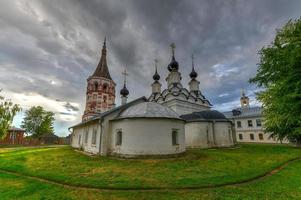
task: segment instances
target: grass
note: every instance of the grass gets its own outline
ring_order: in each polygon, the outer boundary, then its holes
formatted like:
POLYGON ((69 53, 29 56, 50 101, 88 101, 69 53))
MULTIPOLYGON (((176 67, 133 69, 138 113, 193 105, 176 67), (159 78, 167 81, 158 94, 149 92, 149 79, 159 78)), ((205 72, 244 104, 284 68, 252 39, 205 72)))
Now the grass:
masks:
MULTIPOLYGON (((146 188, 159 187, 164 188, 185 187, 211 185, 234 182, 248 179, 265 173, 280 165, 288 160, 301 156, 301 150, 289 146, 279 145, 243 145, 239 149, 190 150, 184 157, 176 159, 121 160, 116 158, 90 157, 78 153, 67 147, 62 147, 31 149, 16 149, 0 153, 0 169, 12 171, 27 175, 40 177, 68 184, 108 188, 146 188)), ((289 165, 282 171, 272 176, 254 183, 214 189, 203 189, 190 191, 180 190, 166 190, 153 192, 129 191, 96 191, 79 189, 65 188, 55 185, 25 178, 0 172, 0 199, 43 199, 44 196, 48 199, 301 199, 301 160, 289 165)))
POLYGON ((139 200, 148 199, 152 200, 169 199, 179 200, 182 199, 206 199, 210 200, 217 199, 230 199, 228 200, 242 199, 246 200, 261 199, 272 200, 281 199, 285 200, 290 199, 301 199, 301 175, 300 171, 301 165, 301 161, 291 164, 280 172, 272 176, 260 181, 245 185, 226 187, 215 189, 205 189, 190 191, 166 191, 150 192, 128 191, 96 191, 64 188, 46 183, 41 184, 41 182, 6 174, 0 174, 0 196, 2 200, 19 199, 27 199, 31 200, 38 199, 82 199, 100 199, 104 200, 117 199, 135 199, 139 200))

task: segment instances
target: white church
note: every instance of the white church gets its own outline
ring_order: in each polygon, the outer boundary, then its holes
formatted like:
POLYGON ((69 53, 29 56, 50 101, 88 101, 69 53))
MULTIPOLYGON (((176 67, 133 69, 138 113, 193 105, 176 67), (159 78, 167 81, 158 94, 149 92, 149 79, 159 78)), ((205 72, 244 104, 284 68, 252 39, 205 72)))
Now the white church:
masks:
POLYGON ((148 98, 142 97, 127 103, 129 92, 127 88, 125 78, 123 88, 119 91, 123 102, 119 107, 115 105, 115 84, 110 75, 106 58, 107 54, 106 41, 104 41, 101 58, 95 71, 87 80, 86 105, 84 113, 82 118, 82 122, 71 127, 72 133, 72 147, 77 148, 89 153, 107 156, 130 157, 163 156, 173 156, 183 154, 187 148, 200 148, 223 147, 233 146, 235 142, 235 137, 232 124, 223 114, 215 110, 211 110, 211 105, 199 89, 200 82, 196 79, 198 75, 194 68, 193 57, 192 60, 192 71, 189 75, 191 79, 189 83, 189 89, 186 89, 181 83, 181 76, 179 64, 175 58, 175 46, 171 44, 172 52, 171 63, 167 67, 169 73, 166 79, 167 85, 166 89, 161 90, 160 76, 157 71, 157 65, 153 76, 152 93, 148 98))

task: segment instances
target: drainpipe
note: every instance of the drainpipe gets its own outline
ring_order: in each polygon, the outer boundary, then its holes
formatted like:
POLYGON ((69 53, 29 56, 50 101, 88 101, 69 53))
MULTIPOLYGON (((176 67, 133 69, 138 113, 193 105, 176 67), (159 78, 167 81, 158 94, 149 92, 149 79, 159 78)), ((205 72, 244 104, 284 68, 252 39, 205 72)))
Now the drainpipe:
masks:
POLYGON ((207 144, 209 148, 210 143, 209 134, 209 123, 206 128, 207 144))
POLYGON ((236 132, 235 125, 235 121, 233 121, 235 120, 231 121, 232 135, 234 145, 235 144, 237 143, 236 132))
POLYGON ((231 143, 233 142, 233 137, 232 133, 233 135, 232 124, 230 121, 230 127, 228 126, 229 140, 230 144, 231 143))
POLYGON ((213 137, 213 142, 216 147, 216 142, 215 129, 215 122, 213 119, 212 123, 212 127, 213 137))

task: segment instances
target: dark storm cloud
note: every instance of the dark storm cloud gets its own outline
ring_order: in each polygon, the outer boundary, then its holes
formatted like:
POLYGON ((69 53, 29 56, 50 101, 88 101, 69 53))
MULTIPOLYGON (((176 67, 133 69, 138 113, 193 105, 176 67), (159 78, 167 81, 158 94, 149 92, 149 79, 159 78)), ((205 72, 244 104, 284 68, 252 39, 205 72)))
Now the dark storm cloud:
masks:
MULTIPOLYGON (((197 70, 199 74, 200 86, 204 95, 210 99, 213 104, 222 109, 229 109, 225 105, 231 105, 237 103, 241 88, 245 88, 250 95, 254 96, 255 87, 248 84, 248 79, 255 74, 258 60, 257 52, 262 46, 267 45, 272 41, 276 28, 280 28, 291 18, 300 18, 301 1, 295 0, 288 1, 282 0, 249 1, 235 0, 228 1, 216 0, 200 1, 194 0, 178 1, 172 0, 136 1, 124 0, 102 1, 92 0, 88 1, 74 0, 28 1, 22 0, 10 1, 0 0, 0 88, 15 93, 28 93, 33 92, 50 99, 80 104, 79 113, 83 112, 83 107, 85 100, 86 79, 94 70, 99 60, 102 43, 106 35, 108 40, 108 61, 111 74, 117 85, 117 93, 122 83, 121 72, 125 66, 129 73, 128 87, 130 91, 130 100, 143 95, 149 96, 150 90, 151 78, 154 71, 154 58, 158 58, 161 81, 165 88, 166 67, 170 60, 170 43, 176 42, 176 58, 180 64, 184 87, 189 81, 188 75, 191 69, 190 55, 194 53, 197 70)), ((79 108, 72 108, 66 103, 65 107, 75 111, 79 108)), ((66 122, 57 122, 61 126, 65 126, 66 122)))
POLYGON ((72 111, 79 111, 79 108, 76 106, 71 105, 71 104, 72 103, 68 102, 63 106, 65 106, 67 110, 72 111))

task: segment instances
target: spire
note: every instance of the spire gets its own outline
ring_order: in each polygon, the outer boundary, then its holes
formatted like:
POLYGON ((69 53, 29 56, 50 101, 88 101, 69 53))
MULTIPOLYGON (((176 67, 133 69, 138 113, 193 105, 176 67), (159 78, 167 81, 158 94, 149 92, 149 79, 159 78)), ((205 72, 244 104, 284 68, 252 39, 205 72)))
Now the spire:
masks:
POLYGON ((169 71, 177 71, 179 67, 179 65, 177 61, 175 59, 175 49, 176 47, 174 43, 173 42, 170 46, 172 51, 172 60, 170 64, 169 64, 167 68, 168 68, 169 71))
POLYGON ((156 82, 157 81, 160 79, 160 76, 157 71, 157 66, 158 60, 156 59, 154 59, 155 63, 155 75, 154 73, 153 78, 156 82))
POLYGON ((194 55, 193 54, 191 55, 192 61, 192 70, 190 74, 189 73, 190 78, 195 79, 198 75, 196 71, 195 73, 194 64, 194 55))
POLYGON ((241 97, 245 97, 245 93, 244 89, 241 89, 241 97))
POLYGON ((98 65, 95 71, 92 76, 94 76, 106 78, 112 80, 112 78, 111 77, 108 69, 106 57, 107 53, 106 46, 106 37, 105 37, 103 45, 101 57, 98 65))
POLYGON ((173 42, 170 46, 172 51, 172 60, 175 60, 175 49, 176 47, 174 43, 173 42))
POLYGON ((129 93, 128 89, 126 87, 126 76, 128 76, 128 72, 127 74, 126 69, 124 69, 124 72, 123 70, 122 74, 124 77, 124 85, 122 89, 120 91, 120 95, 121 93, 122 97, 127 97, 129 93))
POLYGON ((103 49, 106 49, 106 36, 105 36, 103 45, 103 49))

